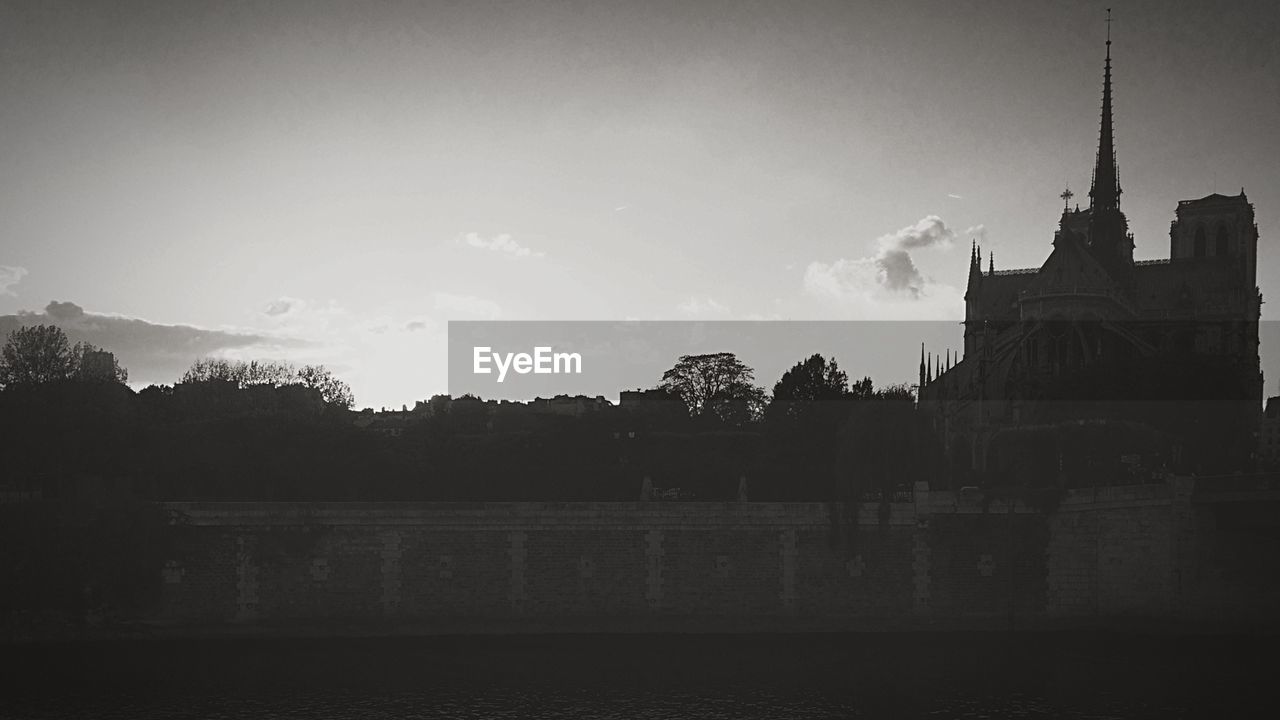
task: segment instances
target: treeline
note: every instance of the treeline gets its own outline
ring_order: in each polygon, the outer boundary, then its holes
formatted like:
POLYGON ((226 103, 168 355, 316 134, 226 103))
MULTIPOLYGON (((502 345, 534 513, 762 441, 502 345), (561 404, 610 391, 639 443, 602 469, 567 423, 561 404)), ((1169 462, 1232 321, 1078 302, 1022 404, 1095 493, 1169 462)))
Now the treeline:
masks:
POLYGON ((681 357, 656 386, 649 402, 578 413, 505 412, 506 406, 470 398, 437 398, 419 405, 419 413, 353 413, 351 389, 322 367, 295 368, 281 363, 200 360, 172 386, 150 386, 136 393, 124 384, 125 370, 76 375, 75 351, 48 326, 16 331, 4 348, 4 367, 25 367, 24 374, 8 371, 0 399, 0 429, 10 449, 0 487, 52 497, 104 494, 152 499, 296 500, 636 500, 645 484, 698 499, 715 500, 736 498, 743 476, 752 500, 828 500, 891 492, 943 471, 933 434, 920 423, 910 387, 874 388, 869 377, 852 382, 834 361, 815 355, 793 366, 768 392, 755 384, 752 370, 729 353, 681 357))
POLYGON ((836 427, 768 421, 741 427, 713 427, 690 418, 665 423, 617 407, 586 416, 542 416, 519 430, 451 413, 408 417, 393 434, 358 427, 351 413, 316 412, 290 389, 165 388, 134 393, 125 386, 54 384, 0 392, 0 430, 9 442, 5 484, 48 497, 106 493, 158 499, 287 500, 636 500, 646 477, 657 489, 680 489, 683 497, 710 500, 735 498, 740 478, 746 476, 752 500, 822 500, 879 489, 896 489, 931 476, 924 466, 910 474, 903 469, 922 461, 929 438, 909 402, 886 400, 811 406, 814 421, 824 415, 845 417, 836 427))
POLYGON ((206 496, 233 497, 263 497, 263 480, 299 477, 309 472, 332 473, 342 463, 360 456, 359 448, 344 447, 368 440, 352 428, 348 409, 325 402, 320 391, 298 385, 241 385, 217 380, 148 387, 137 393, 120 383, 62 381, 12 385, 0 392, 0 431, 7 440, 4 485, 13 491, 37 491, 44 497, 102 493, 164 498, 206 496))

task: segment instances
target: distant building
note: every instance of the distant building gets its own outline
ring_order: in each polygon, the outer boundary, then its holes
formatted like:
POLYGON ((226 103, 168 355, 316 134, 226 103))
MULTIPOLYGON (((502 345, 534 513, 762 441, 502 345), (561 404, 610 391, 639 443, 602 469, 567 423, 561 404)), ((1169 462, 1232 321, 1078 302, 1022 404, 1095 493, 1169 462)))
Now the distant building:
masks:
POLYGON ((355 414, 352 423, 355 427, 389 437, 401 437, 408 426, 420 416, 412 411, 386 411, 376 412, 370 409, 366 409, 355 414))
POLYGON ((621 391, 619 398, 619 407, 628 413, 636 414, 648 417, 677 417, 687 415, 687 408, 682 398, 671 392, 658 388, 652 389, 638 389, 630 391, 621 391))
POLYGON ((448 407, 451 402, 451 397, 447 395, 434 395, 428 400, 424 401, 422 400, 416 401, 412 412, 430 417, 447 412, 448 407))
POLYGON ((601 396, 591 397, 580 395, 575 396, 563 395, 558 395, 553 398, 547 399, 539 397, 528 403, 528 408, 533 412, 539 414, 551 414, 578 417, 612 408, 613 404, 601 396))
POLYGON ((558 395, 552 398, 539 398, 526 402, 503 400, 484 400, 468 394, 454 399, 447 395, 437 395, 426 401, 417 401, 413 409, 405 413, 406 417, 437 418, 451 415, 457 417, 480 418, 484 420, 483 428, 489 430, 509 430, 536 427, 539 419, 549 416, 570 417, 582 417, 610 410, 615 406, 602 396, 590 397, 582 395, 558 395))

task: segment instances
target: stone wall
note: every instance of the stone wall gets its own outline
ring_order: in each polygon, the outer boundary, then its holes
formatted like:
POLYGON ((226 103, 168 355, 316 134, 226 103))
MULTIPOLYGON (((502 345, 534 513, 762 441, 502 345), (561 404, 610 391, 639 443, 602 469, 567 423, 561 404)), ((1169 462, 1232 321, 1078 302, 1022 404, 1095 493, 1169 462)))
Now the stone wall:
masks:
POLYGON ((730 630, 1046 626, 1063 620, 1211 618, 1227 608, 1238 618, 1261 616, 1280 599, 1277 572, 1257 570, 1258 563, 1276 564, 1275 512, 1240 518, 1244 503, 1194 503, 1190 481, 1071 492, 1053 508, 1034 508, 968 493, 915 491, 914 502, 859 508, 856 524, 828 504, 660 502, 640 503, 174 503, 192 528, 166 569, 158 620, 177 626, 218 625, 248 628, 289 625, 414 628, 435 632, 484 630, 726 629, 730 630))

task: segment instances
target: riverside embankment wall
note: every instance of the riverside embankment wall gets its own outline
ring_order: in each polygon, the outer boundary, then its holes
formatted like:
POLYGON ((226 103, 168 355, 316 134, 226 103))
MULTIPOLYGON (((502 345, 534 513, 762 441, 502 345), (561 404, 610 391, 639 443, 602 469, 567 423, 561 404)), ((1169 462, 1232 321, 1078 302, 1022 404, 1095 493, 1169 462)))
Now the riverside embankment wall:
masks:
POLYGON ((1125 621, 1269 622, 1280 596, 1275 497, 1268 494, 1198 499, 1193 480, 1181 479, 1162 484, 1071 491, 1052 508, 1036 508, 970 493, 932 492, 920 484, 909 502, 862 506, 855 523, 830 504, 670 502, 602 503, 170 503, 189 528, 165 568, 157 622, 175 627, 404 629, 425 631, 881 629, 939 627, 1035 627, 1066 623, 1125 621))

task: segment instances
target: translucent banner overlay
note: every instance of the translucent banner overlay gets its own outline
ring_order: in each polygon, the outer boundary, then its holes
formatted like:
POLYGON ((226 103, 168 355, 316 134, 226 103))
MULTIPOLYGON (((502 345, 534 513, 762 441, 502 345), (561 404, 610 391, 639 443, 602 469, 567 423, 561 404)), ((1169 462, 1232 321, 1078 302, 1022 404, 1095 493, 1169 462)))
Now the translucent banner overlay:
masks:
MULTIPOLYGON (((922 352, 931 378, 965 359, 964 324, 954 321, 453 321, 448 324, 448 393, 455 398, 468 393, 487 400, 526 401, 560 395, 598 397, 617 403, 620 392, 653 388, 681 356, 730 352, 754 371, 754 382, 768 390, 791 367, 816 353, 835 360, 852 381, 870 376, 877 387, 899 384, 918 385, 922 352)), ((1243 368, 1252 364, 1251 331, 1246 323, 1235 321, 1179 322, 1151 321, 1128 323, 1078 323, 1085 331, 1055 351, 1049 337, 1063 328, 1039 327, 1041 342, 1022 359, 1050 372, 1059 352, 1082 354, 1095 337, 1102 337, 1108 353, 1119 347, 1131 356, 1123 362, 1136 368, 1154 362, 1177 364, 1176 357, 1195 354, 1190 363, 1206 362, 1243 368)), ((1265 378, 1279 378, 1280 323, 1264 322, 1256 330, 1265 378)), ((1006 350, 996 347, 994 356, 1010 356, 1006 350)))
POLYGON ((756 383, 769 389, 789 367, 816 353, 832 358, 853 378, 872 377, 877 384, 916 383, 922 343, 945 364, 948 348, 955 363, 963 349, 963 327, 957 322, 738 321, 589 321, 573 322, 529 321, 450 321, 448 328, 448 391, 454 398, 468 393, 487 399, 522 401, 566 395, 601 396, 614 403, 622 391, 653 388, 681 356, 729 352, 753 369, 756 383), (578 356, 580 363, 574 363, 564 355, 578 356))

